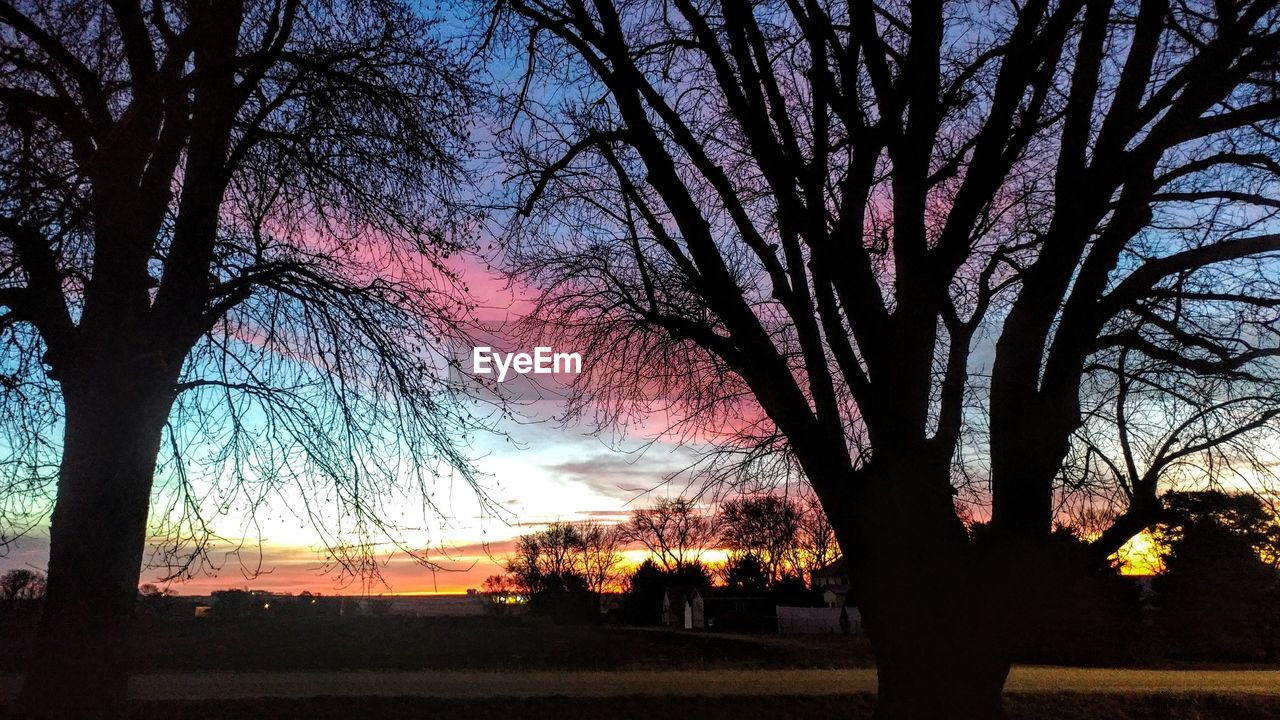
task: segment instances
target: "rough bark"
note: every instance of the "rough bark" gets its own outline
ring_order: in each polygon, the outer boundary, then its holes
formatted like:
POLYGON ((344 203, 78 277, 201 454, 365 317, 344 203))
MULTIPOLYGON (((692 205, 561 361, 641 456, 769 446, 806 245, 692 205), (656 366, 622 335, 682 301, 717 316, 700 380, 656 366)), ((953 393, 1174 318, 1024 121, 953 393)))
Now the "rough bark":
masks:
POLYGON ((49 575, 44 609, 18 704, 19 716, 32 719, 112 717, 120 713, 127 698, 128 638, 145 544, 149 501, 161 435, 172 401, 172 372, 141 367, 144 361, 99 363, 70 374, 63 382, 67 413, 57 499, 51 521, 49 575))

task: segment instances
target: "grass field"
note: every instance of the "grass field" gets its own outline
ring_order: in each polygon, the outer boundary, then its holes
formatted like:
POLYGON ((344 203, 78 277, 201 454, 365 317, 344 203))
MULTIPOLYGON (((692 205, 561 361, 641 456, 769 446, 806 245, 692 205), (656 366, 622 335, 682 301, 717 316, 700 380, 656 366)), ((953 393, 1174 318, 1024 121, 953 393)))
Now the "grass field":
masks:
MULTIPOLYGON (((418 697, 468 699, 565 697, 572 698, 602 698, 628 696, 665 697, 823 696, 873 693, 877 683, 874 669, 718 670, 636 671, 419 671, 148 673, 132 678, 131 696, 146 701, 231 700, 267 697, 299 699, 321 696, 379 697, 418 697)), ((1280 700, 1280 671, 1204 670, 1149 670, 1015 666, 1005 689, 1014 694, 1219 694, 1265 696, 1280 700)), ((0 697, 12 696, 17 688, 16 676, 0 677, 0 697)))
MULTIPOLYGON (((565 670, 868 667, 872 664, 870 648, 859 638, 827 637, 732 636, 656 631, 632 628, 565 625, 491 617, 320 617, 251 618, 222 622, 212 619, 178 618, 140 618, 135 634, 135 662, 138 672, 255 671, 380 669, 397 670, 565 670)), ((0 629, 0 647, 21 647, 29 638, 29 628, 0 629)), ((22 652, 0 653, 0 672, 20 671, 22 652)))
MULTIPOLYGON (((214 702, 143 702, 134 704, 132 716, 135 720, 397 720, 420 720, 424 718, 465 718, 469 720, 563 720, 570 719, 651 720, 655 718, 684 717, 711 720, 862 720, 870 717, 875 698, 869 694, 838 696, 699 697, 663 698, 636 696, 603 699, 552 697, 533 701, 510 699, 390 698, 353 698, 329 697, 306 700, 269 700, 214 702)), ((1224 695, 1012 695, 1005 701, 1010 720, 1280 720, 1280 702, 1274 698, 1224 695)))
MULTIPOLYGON (((841 637, 739 636, 606 627, 573 626, 495 618, 251 618, 234 622, 149 618, 140 620, 136 641, 137 673, 131 682, 136 720, 308 719, 489 718, 650 718, 676 714, 710 720, 867 718, 874 703, 875 674, 865 640, 841 637)), ((1015 668, 1007 687, 1011 720, 1280 720, 1280 668, 1119 669, 1024 666, 1015 668)), ((0 706, 17 691, 20 652, 4 653, 0 666, 0 706)), ((16 647, 29 639, 28 630, 0 627, 0 645, 16 647)))

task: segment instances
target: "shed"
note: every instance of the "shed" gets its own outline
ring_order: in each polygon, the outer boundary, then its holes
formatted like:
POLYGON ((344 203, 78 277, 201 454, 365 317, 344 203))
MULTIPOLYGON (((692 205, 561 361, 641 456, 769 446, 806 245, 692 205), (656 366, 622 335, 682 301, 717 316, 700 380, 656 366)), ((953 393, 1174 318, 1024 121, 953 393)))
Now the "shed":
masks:
POLYGON ((669 627, 688 629, 703 629, 705 625, 705 611, 704 600, 700 591, 695 588, 668 588, 663 596, 662 615, 662 624, 669 627))

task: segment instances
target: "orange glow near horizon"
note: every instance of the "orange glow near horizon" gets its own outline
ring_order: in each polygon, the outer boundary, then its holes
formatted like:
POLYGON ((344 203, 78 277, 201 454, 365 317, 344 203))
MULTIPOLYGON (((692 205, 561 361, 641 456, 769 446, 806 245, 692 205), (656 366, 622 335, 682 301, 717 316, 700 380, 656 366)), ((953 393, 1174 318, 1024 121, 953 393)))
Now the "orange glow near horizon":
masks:
MULTIPOLYGON (((240 587, 296 595, 304 591, 322 595, 434 596, 463 594, 472 589, 478 590, 487 576, 503 573, 502 563, 508 551, 507 543, 498 543, 491 554, 456 556, 445 569, 433 571, 407 559, 393 560, 382 568, 386 585, 369 587, 363 594, 359 583, 344 587, 335 585, 330 578, 317 574, 314 562, 290 560, 274 565, 272 571, 253 578, 235 577, 198 577, 183 583, 172 584, 172 589, 182 595, 206 595, 216 590, 240 587)), ((1146 531, 1131 538, 1111 558, 1118 563, 1121 574, 1128 576, 1148 576, 1157 574, 1162 570, 1159 549, 1153 536, 1146 531)), ((622 574, 626 574, 652 556, 646 549, 629 548, 622 551, 622 574)), ((702 553, 701 561, 712 566, 722 563, 727 557, 725 549, 709 548, 702 553)), ((144 571, 143 582, 148 581, 144 571)))
MULTIPOLYGON (((432 570, 405 558, 393 560, 382 567, 384 585, 375 584, 363 590, 358 582, 344 586, 334 583, 332 577, 318 574, 315 561, 292 558, 265 564, 270 570, 255 577, 246 577, 233 571, 172 583, 168 588, 180 595, 203 596, 223 589, 249 589, 296 595, 305 592, 318 595, 430 596, 463 594, 472 589, 479 590, 488 576, 503 573, 503 562, 509 550, 509 543, 497 543, 490 554, 456 555, 446 563, 444 569, 432 570)), ((645 549, 628 548, 621 551, 620 575, 627 575, 652 555, 645 549)), ((728 553, 722 548, 707 548, 700 556, 701 561, 712 566, 723 563, 728 553)), ((141 583, 154 583, 155 579, 144 570, 141 583)), ((264 548, 264 558, 269 561, 274 549, 264 548)), ((295 555, 284 548, 275 548, 284 555, 295 555)))
MULTIPOLYGON (((216 590, 242 588, 292 594, 307 592, 324 595, 350 595, 423 596, 464 594, 471 589, 480 589, 486 577, 503 573, 503 563, 512 549, 512 541, 493 542, 482 550, 475 546, 463 548, 442 563, 443 567, 434 571, 405 557, 393 559, 381 568, 385 584, 362 588, 359 582, 344 586, 335 583, 332 577, 317 572, 317 563, 298 548, 264 548, 264 559, 269 571, 254 577, 246 577, 230 569, 220 575, 199 577, 171 584, 170 588, 181 595, 206 595, 216 590), (274 554, 279 559, 270 561, 274 554)), ((1125 576, 1148 576, 1158 574, 1163 569, 1156 539, 1147 531, 1130 538, 1111 558, 1125 576)), ((634 547, 622 550, 621 575, 627 575, 653 554, 642 548, 634 547)), ((700 554, 701 561, 713 567, 724 562, 728 556, 723 548, 707 548, 700 554)), ((142 582, 154 582, 144 570, 142 582)))
POLYGON ((1118 563, 1122 575, 1131 576, 1147 576, 1159 574, 1163 568, 1159 548, 1153 535, 1148 531, 1143 531, 1126 542, 1116 553, 1111 556, 1112 560, 1118 563))

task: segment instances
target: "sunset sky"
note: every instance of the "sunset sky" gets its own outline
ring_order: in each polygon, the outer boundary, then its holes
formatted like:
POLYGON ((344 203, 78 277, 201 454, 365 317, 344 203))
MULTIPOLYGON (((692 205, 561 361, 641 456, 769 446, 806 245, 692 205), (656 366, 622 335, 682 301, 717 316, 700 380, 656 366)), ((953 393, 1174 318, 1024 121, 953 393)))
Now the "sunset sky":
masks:
MULTIPOLYGON (((604 439, 592 435, 583 427, 564 427, 547 419, 557 404, 547 397, 531 408, 543 417, 501 425, 512 439, 488 438, 476 446, 477 464, 486 475, 486 491, 506 512, 501 516, 483 513, 470 487, 442 485, 438 507, 445 513, 434 526, 413 534, 440 568, 434 572, 402 553, 390 553, 381 571, 385 583, 367 586, 326 569, 319 534, 296 515, 288 498, 278 498, 255 516, 263 545, 250 535, 237 555, 231 547, 221 547, 210 555, 222 567, 199 573, 195 578, 169 585, 179 594, 202 595, 221 588, 242 587, 292 593, 357 594, 364 592, 376 594, 457 593, 480 586, 485 577, 500 571, 499 563, 511 549, 513 538, 546 522, 592 520, 619 522, 635 507, 647 505, 654 496, 679 495, 686 487, 682 480, 663 485, 664 478, 686 466, 693 454, 664 441, 646 445, 641 438, 604 439)), ((14 567, 44 568, 48 543, 42 533, 33 533, 0 561, 0 571, 14 567)), ((1133 571, 1144 575, 1153 569, 1152 546, 1140 536, 1123 552, 1133 571)), ((243 535, 244 518, 223 517, 214 520, 215 528, 228 537, 243 535)), ((157 581, 164 571, 151 568, 143 572, 142 583, 157 581)), ((627 551, 627 562, 635 564, 644 558, 642 550, 627 551)), ((712 551, 705 557, 710 561, 720 560, 722 553, 712 551)))
MULTIPOLYGON (((675 496, 686 492, 686 477, 663 482, 695 459, 694 450, 645 435, 594 434, 585 425, 564 426, 554 420, 563 411, 557 381, 541 379, 538 388, 518 380, 507 384, 519 417, 496 425, 494 435, 478 437, 469 451, 483 477, 483 490, 500 510, 486 512, 467 483, 440 481, 433 503, 441 514, 425 523, 413 518, 401 537, 438 565, 434 571, 388 545, 382 548, 382 582, 368 586, 334 572, 325 562, 322 536, 297 512, 299 497, 277 496, 251 516, 234 513, 209 518, 216 533, 233 542, 218 545, 207 555, 212 566, 170 586, 177 593, 201 595, 220 588, 241 587, 296 593, 305 590, 322 593, 455 593, 479 586, 485 577, 497 572, 515 537, 548 522, 595 520, 612 523, 624 519, 632 509, 650 504, 654 496, 675 496)), ((528 307, 526 293, 511 288, 479 260, 471 259, 458 267, 480 305, 477 320, 494 329, 516 321, 528 307)), ((45 568, 48 538, 39 528, 0 556, 0 571, 15 567, 45 568)), ((1134 572, 1151 571, 1151 544, 1140 538, 1126 549, 1134 572)), ((584 365, 607 360, 607 348, 554 348, 558 351, 582 353, 584 365)), ((155 582, 166 573, 161 568, 144 569, 142 582, 155 582)), ((972 360, 979 364, 989 361, 989 348, 977 347, 972 360)), ((662 417, 655 417, 645 432, 661 431, 662 417)), ((493 343, 496 349, 529 351, 533 348, 503 347, 500 337, 493 343)), ((633 549, 627 559, 637 563, 643 554, 633 549)))
MULTIPOLYGON (((441 513, 423 526, 419 515, 411 518, 401 537, 440 566, 435 572, 387 546, 381 553, 386 562, 381 571, 385 583, 364 588, 360 582, 325 570, 322 538, 308 521, 297 516, 298 498, 276 497, 251 517, 231 513, 211 518, 214 530, 225 538, 244 538, 243 548, 220 544, 208 557, 220 567, 201 572, 190 580, 171 583, 171 589, 182 594, 203 594, 225 587, 246 587, 284 592, 369 593, 461 592, 480 585, 484 578, 499 571, 499 564, 511 547, 511 539, 533 527, 556 520, 618 522, 633 508, 650 503, 654 495, 680 495, 686 483, 663 484, 666 477, 686 466, 694 456, 689 450, 665 442, 647 443, 647 438, 592 434, 587 426, 564 426, 552 418, 563 412, 559 379, 540 375, 537 386, 515 380, 503 384, 520 416, 495 425, 496 434, 478 437, 470 449, 488 497, 502 509, 498 513, 484 511, 471 488, 462 482, 439 481, 433 501, 441 513)), ((494 328, 511 321, 526 305, 506 283, 474 261, 462 268, 472 291, 480 301, 477 318, 494 328)), ((15 567, 45 568, 48 538, 39 530, 20 540, 0 562, 0 571, 15 567)), ((166 573, 161 568, 144 569, 142 582, 154 582, 166 573)), ((562 349, 581 352, 586 364, 598 358, 591 349, 562 349)), ((630 552, 630 559, 638 562, 642 553, 630 552)))
MULTIPOLYGON (((521 379, 503 384, 519 412, 516 418, 496 424, 494 434, 479 436, 470 449, 487 496, 499 510, 485 510, 471 487, 462 482, 439 481, 433 502, 440 513, 423 522, 412 514, 400 537, 438 566, 433 570, 386 543, 377 550, 383 561, 380 581, 369 582, 341 574, 326 562, 322 535, 295 510, 302 504, 288 493, 273 498, 251 516, 234 513, 209 518, 216 534, 237 542, 218 544, 208 555, 208 564, 188 580, 172 581, 167 587, 180 594, 205 595, 214 590, 237 587, 292 593, 353 594, 461 593, 480 586, 487 576, 498 573, 517 536, 552 521, 622 522, 633 508, 647 506, 654 498, 688 493, 690 480, 678 473, 696 458, 693 449, 643 435, 595 434, 585 425, 564 425, 555 420, 563 411, 561 378, 539 377, 537 387, 521 379)), ((465 271, 473 291, 482 298, 479 318, 494 326, 510 321, 526 304, 498 278, 472 262, 465 271)), ((46 568, 47 537, 39 528, 0 557, 0 572, 15 567, 46 568)), ((1129 574, 1151 574, 1160 563, 1149 536, 1136 537, 1119 553, 1129 574)), ((154 565, 144 568, 141 583, 160 582, 167 571, 154 565)), ((584 365, 601 359, 597 349, 569 349, 582 352, 584 365)), ((644 559, 644 551, 632 548, 624 554, 629 565, 644 559)), ((711 563, 723 559, 723 552, 712 550, 703 557, 711 563)), ((494 346, 499 349, 504 340, 495 336, 494 346)), ((652 423, 646 432, 660 429, 652 423)))
MULTIPOLYGON (((276 496, 251 516, 233 512, 211 518, 213 529, 223 538, 244 540, 216 546, 208 555, 209 565, 189 579, 168 584, 178 594, 203 595, 220 588, 241 587, 291 593, 358 594, 458 593, 480 586, 485 577, 497 573, 516 536, 553 521, 621 522, 633 508, 647 506, 654 498, 688 493, 689 479, 677 474, 696 458, 693 449, 642 434, 593 433, 587 425, 565 425, 555 420, 563 411, 563 378, 540 376, 535 387, 526 376, 503 385, 519 414, 494 426, 495 434, 479 437, 469 450, 483 476, 483 490, 500 510, 485 510, 471 487, 460 481, 440 480, 433 502, 440 513, 423 524, 420 515, 411 516, 400 537, 438 566, 434 570, 388 544, 380 548, 381 580, 370 583, 344 575, 326 563, 322 536, 297 511, 299 497, 276 496)), ((477 262, 469 261, 461 268, 472 291, 481 302, 476 315, 486 326, 497 328, 511 322, 529 306, 524 296, 477 262)), ((15 567, 45 568, 48 538, 39 530, 20 540, 0 562, 0 571, 15 567)), ((1121 552, 1130 573, 1152 573, 1157 561, 1149 539, 1140 535, 1121 552)), ((601 361, 599 348, 555 348, 582 353, 584 364, 601 361)), ((161 581, 167 571, 155 566, 143 569, 142 583, 161 581)), ((625 554, 629 564, 641 562, 645 552, 633 548, 625 554)), ((493 346, 503 351, 505 340, 495 332, 493 346)), ((712 550, 705 559, 715 562, 724 553, 712 550)), ((660 430, 657 419, 644 432, 660 430)))

